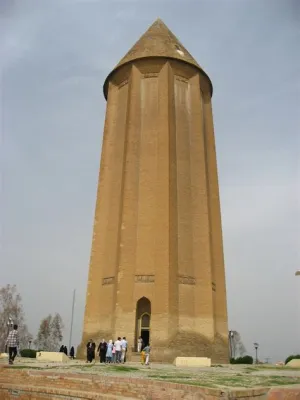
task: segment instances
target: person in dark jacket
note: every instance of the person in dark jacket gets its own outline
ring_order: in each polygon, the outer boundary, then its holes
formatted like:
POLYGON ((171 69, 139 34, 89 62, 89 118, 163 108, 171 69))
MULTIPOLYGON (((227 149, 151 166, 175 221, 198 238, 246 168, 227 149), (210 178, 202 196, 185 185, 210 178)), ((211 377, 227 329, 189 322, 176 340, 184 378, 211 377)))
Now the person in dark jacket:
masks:
POLYGON ((95 359, 95 353, 96 345, 91 338, 90 340, 87 344, 87 362, 91 362, 90 363, 95 359))
POLYGON ((67 357, 68 354, 68 351, 66 346, 64 346, 64 351, 63 351, 67 357))
POLYGON ((70 355, 71 359, 74 359, 75 351, 74 352, 74 347, 72 346, 70 350, 70 355))
POLYGON ((64 346, 63 344, 60 348, 59 352, 62 353, 64 352, 64 346))
POLYGON ((106 358, 107 344, 105 340, 103 338, 99 345, 97 351, 99 353, 100 359, 100 363, 104 363, 106 362, 106 358))

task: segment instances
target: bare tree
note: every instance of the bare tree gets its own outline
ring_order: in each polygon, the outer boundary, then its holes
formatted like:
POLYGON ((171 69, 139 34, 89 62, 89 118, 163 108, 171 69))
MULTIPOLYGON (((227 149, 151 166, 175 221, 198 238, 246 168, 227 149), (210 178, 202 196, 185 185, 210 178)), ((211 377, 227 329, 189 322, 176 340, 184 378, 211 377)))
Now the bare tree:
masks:
POLYGON ((18 324, 19 328, 20 348, 26 348, 31 337, 28 331, 27 327, 25 323, 25 317, 21 297, 17 290, 16 285, 6 285, 0 289, 0 351, 4 351, 5 344, 10 326, 7 325, 9 321, 13 322, 14 324, 18 324))
POLYGON ((41 321, 39 330, 37 336, 36 341, 35 339, 34 343, 38 350, 45 350, 52 351, 52 347, 51 328, 52 317, 53 316, 49 315, 41 321))
POLYGON ((61 316, 57 313, 53 316, 49 315, 41 321, 40 326, 36 340, 34 342, 35 346, 40 350, 49 351, 59 351, 59 346, 63 338, 62 332, 63 328, 63 322, 61 316))
POLYGON ((231 331, 231 339, 232 357, 235 358, 241 357, 245 355, 246 353, 246 349, 241 339, 241 338, 240 334, 236 331, 231 331))
POLYGON ((239 358, 240 357, 242 357, 246 355, 246 349, 241 339, 241 337, 238 343, 237 350, 239 358))

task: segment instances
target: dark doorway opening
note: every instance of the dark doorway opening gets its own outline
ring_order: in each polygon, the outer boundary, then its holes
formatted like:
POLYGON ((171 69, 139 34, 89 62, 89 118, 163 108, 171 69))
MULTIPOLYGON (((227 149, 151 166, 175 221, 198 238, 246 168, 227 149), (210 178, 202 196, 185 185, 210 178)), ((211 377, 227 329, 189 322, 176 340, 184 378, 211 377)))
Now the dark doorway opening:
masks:
POLYGON ((141 329, 141 336, 143 340, 144 346, 147 346, 149 344, 150 340, 150 331, 145 329, 141 329))
POLYGON ((151 305, 150 301, 146 297, 142 297, 142 298, 138 300, 136 310, 136 334, 135 336, 136 338, 135 343, 136 343, 135 347, 137 351, 138 346, 137 345, 139 336, 140 337, 142 337, 144 346, 148 345, 150 342, 150 332, 151 310, 151 305))

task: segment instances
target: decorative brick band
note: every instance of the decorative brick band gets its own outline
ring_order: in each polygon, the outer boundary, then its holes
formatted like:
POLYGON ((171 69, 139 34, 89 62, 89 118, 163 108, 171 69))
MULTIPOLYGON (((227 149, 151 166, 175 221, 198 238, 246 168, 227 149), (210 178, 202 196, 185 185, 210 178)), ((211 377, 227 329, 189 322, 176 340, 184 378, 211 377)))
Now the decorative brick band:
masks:
POLYGON ((178 81, 186 83, 188 83, 188 79, 182 76, 176 75, 175 74, 175 79, 178 81))
POLYGON ((178 278, 180 284, 195 285, 196 281, 194 277, 188 276, 179 275, 178 278))
POLYGON ((115 278, 113 277, 106 277, 108 278, 103 278, 102 285, 106 285, 113 284, 115 280, 115 278))
POLYGON ((145 79, 150 78, 154 78, 158 77, 158 73, 147 73, 143 75, 144 80, 145 79))
POLYGON ((155 276, 153 275, 135 275, 135 282, 144 283, 151 283, 155 282, 155 276))

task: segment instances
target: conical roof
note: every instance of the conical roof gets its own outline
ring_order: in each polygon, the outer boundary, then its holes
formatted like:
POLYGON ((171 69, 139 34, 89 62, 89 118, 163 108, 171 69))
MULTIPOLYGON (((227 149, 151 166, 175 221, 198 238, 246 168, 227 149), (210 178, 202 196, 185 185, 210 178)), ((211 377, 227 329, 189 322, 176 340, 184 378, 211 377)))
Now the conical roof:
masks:
POLYGON ((112 73, 123 65, 138 59, 152 57, 161 57, 175 59, 191 64, 202 71, 207 76, 206 74, 189 52, 185 48, 176 37, 168 28, 161 19, 158 18, 148 29, 120 61, 110 74, 108 76, 104 84, 104 95, 105 93, 105 88, 112 73))
POLYGON ((133 60, 148 57, 163 57, 179 59, 200 68, 200 67, 196 61, 164 23, 161 19, 157 19, 128 52, 121 60, 118 64, 116 68, 133 60))

